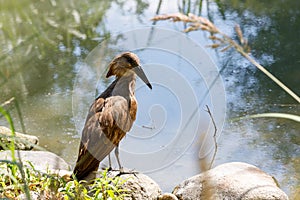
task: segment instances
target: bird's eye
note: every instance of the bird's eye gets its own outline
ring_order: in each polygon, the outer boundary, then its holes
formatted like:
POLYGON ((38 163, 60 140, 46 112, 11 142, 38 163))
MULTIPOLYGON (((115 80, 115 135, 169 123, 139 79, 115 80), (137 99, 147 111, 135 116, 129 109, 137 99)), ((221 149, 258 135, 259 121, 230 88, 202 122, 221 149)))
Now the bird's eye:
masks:
POLYGON ((131 57, 127 57, 127 61, 132 64, 134 64, 135 63, 133 59, 131 57))

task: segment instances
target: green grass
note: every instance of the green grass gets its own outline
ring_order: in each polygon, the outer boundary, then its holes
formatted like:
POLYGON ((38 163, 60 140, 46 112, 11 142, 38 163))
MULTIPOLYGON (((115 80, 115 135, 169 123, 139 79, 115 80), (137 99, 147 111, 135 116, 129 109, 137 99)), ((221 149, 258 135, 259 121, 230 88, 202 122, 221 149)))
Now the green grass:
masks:
MULTIPOLYGON (((103 171, 100 178, 96 178, 92 184, 88 184, 83 181, 78 182, 77 180, 66 179, 50 173, 43 173, 35 169, 33 165, 30 163, 22 168, 24 171, 24 176, 21 175, 20 171, 13 173, 15 167, 19 163, 4 160, 0 160, 0 198, 16 199, 20 194, 27 194, 24 190, 24 184, 27 184, 28 188, 28 194, 31 192, 38 194, 40 199, 45 199, 84 200, 97 200, 95 199, 104 200, 111 199, 116 200, 120 200, 129 194, 129 191, 122 188, 122 185, 128 180, 124 180, 120 177, 112 177, 107 176, 107 170, 103 171)), ((30 200, 30 197, 26 198, 30 200)))

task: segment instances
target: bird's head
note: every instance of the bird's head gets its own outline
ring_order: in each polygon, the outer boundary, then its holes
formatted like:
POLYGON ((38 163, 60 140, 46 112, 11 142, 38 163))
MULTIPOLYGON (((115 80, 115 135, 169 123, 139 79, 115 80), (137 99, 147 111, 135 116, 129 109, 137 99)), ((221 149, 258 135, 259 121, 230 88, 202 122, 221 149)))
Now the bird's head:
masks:
POLYGON ((109 66, 109 70, 106 76, 106 78, 107 78, 114 75, 118 77, 128 76, 134 74, 138 75, 145 83, 151 90, 152 88, 152 87, 147 78, 141 67, 139 59, 137 55, 133 53, 129 52, 125 52, 117 56, 110 62, 109 66))

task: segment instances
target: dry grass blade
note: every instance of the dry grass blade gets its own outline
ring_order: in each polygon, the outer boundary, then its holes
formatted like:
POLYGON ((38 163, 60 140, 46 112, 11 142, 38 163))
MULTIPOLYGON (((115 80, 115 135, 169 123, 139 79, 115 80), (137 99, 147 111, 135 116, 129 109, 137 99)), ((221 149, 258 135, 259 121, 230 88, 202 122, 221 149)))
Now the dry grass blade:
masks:
POLYGON ((171 15, 167 14, 163 15, 158 15, 151 19, 151 20, 156 21, 166 20, 170 20, 170 19, 174 21, 174 22, 178 21, 185 22, 191 22, 189 17, 181 13, 176 13, 174 14, 169 14, 171 15))
POLYGON ((12 103, 15 99, 13 96, 12 98, 11 98, 0 105, 2 107, 4 107, 12 103))
POLYGON ((239 39, 241 44, 244 44, 244 39, 242 31, 239 25, 238 24, 235 26, 235 30, 239 39))
POLYGON ((189 31, 199 30, 199 29, 208 31, 212 33, 216 33, 220 32, 218 30, 213 23, 212 23, 207 19, 203 17, 194 15, 194 14, 189 13, 188 16, 181 13, 176 13, 172 14, 158 15, 151 19, 151 20, 155 21, 168 20, 172 20, 173 22, 182 21, 180 22, 190 23, 190 27, 185 30, 185 32, 191 32, 189 31))
POLYGON ((232 45, 229 45, 227 46, 221 50, 221 52, 225 52, 226 51, 232 47, 232 45))
POLYGON ((210 47, 214 49, 220 47, 221 44, 220 44, 214 43, 216 44, 207 45, 207 47, 210 47))

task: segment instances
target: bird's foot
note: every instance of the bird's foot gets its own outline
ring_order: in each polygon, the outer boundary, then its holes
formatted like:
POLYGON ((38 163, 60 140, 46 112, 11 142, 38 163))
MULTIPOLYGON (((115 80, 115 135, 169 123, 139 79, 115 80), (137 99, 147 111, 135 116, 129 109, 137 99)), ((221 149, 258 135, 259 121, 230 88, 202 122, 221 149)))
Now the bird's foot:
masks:
POLYGON ((138 173, 139 172, 132 170, 128 171, 119 171, 119 173, 115 176, 119 176, 120 178, 120 176, 130 174, 135 176, 136 178, 138 173))
POLYGON ((115 176, 119 176, 129 174, 133 174, 135 176, 137 176, 135 175, 139 173, 140 172, 133 170, 135 169, 131 170, 124 170, 124 168, 122 167, 118 170, 113 170, 113 169, 110 171, 115 172, 120 172, 115 176))

